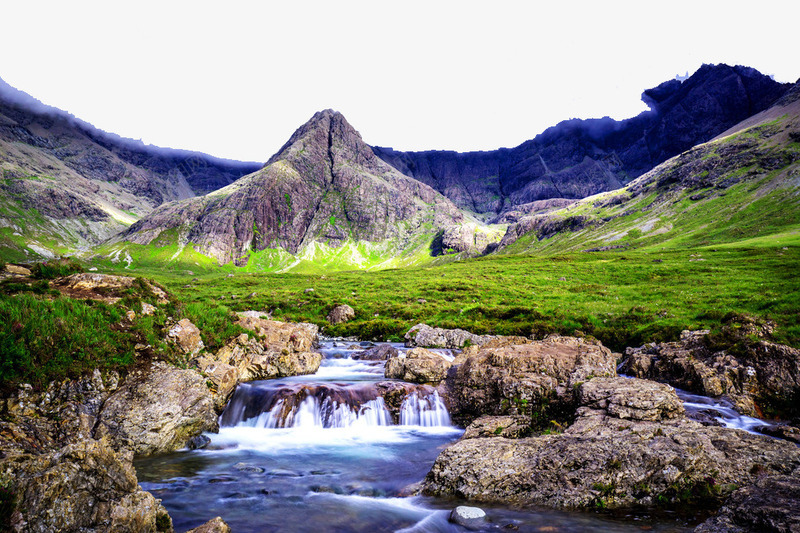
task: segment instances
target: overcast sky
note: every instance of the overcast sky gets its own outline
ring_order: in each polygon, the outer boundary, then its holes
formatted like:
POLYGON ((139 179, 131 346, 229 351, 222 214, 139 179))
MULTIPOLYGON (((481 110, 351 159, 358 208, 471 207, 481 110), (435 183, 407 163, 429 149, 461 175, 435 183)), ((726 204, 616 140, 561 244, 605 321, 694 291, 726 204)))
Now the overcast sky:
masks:
POLYGON ((800 17, 800 2, 673 1, 669 2, 551 2, 385 1, 175 2, 59 2, 5 1, 0 36, 0 78, 50 105, 62 108, 102 129, 156 145, 190 149, 235 159, 265 161, 317 110, 332 108, 342 112, 368 143, 405 150, 448 149, 463 151, 515 146, 563 119, 601 117, 630 118, 646 108, 639 98, 643 90, 707 63, 746 64, 787 83, 800 77, 796 25, 800 17))

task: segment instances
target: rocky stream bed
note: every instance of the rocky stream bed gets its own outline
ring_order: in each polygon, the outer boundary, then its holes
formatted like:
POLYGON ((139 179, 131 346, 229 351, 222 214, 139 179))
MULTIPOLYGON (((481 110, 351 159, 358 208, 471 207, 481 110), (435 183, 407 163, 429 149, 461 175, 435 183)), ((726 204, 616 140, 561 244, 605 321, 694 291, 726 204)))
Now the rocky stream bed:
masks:
POLYGON ((234 531, 462 531, 449 517, 456 506, 481 506, 486 517, 475 518, 468 509, 452 519, 474 528, 531 531, 796 531, 800 523, 800 451, 794 426, 762 422, 757 416, 762 405, 778 405, 797 392, 798 350, 758 341, 747 355, 715 352, 699 341, 705 333, 684 333, 680 342, 629 349, 619 369, 639 377, 618 375, 618 355, 591 339, 553 336, 535 341, 520 337, 491 337, 418 325, 408 332, 406 345, 366 345, 318 340, 316 326, 270 321, 253 312, 239 314, 239 323, 255 334, 239 336, 214 353, 205 350, 196 327, 186 320, 175 324, 167 336, 185 353, 191 367, 182 369, 156 361, 123 377, 111 371, 53 384, 43 392, 24 387, 4 400, 0 425, 0 477, 15 500, 9 523, 12 531, 183 531, 200 526, 202 531, 234 531), (669 383, 690 389, 676 391, 669 383))

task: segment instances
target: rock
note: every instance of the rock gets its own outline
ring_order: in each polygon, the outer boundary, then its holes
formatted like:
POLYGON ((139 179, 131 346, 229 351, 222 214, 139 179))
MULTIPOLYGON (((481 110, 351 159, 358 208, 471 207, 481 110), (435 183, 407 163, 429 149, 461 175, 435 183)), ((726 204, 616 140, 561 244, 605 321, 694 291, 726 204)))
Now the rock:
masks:
POLYGON ((349 305, 343 304, 344 305, 339 305, 333 308, 328 315, 327 319, 329 323, 333 325, 346 322, 350 320, 355 317, 355 311, 349 305))
POLYGON ((297 352, 306 352, 312 349, 317 342, 319 329, 316 325, 308 323, 287 323, 261 318, 261 314, 255 311, 247 311, 239 314, 239 319, 235 324, 255 332, 262 341, 265 347, 272 350, 280 351, 284 349, 297 352))
MULTIPOLYGON (((661 381, 696 393, 713 397, 725 396, 731 400, 739 412, 751 416, 760 416, 763 411, 775 415, 800 418, 800 350, 763 340, 740 343, 736 355, 724 350, 714 350, 707 331, 683 331, 680 341, 648 345, 626 349, 623 364, 626 373, 639 377, 661 381)), ((743 327, 739 335, 757 334, 765 335, 764 326, 751 325, 743 327)))
POLYGON ((10 487, 17 495, 18 501, 12 519, 14 530, 47 533, 54 531, 173 532, 171 520, 160 502, 139 487, 135 471, 129 457, 119 454, 102 441, 84 440, 67 446, 57 451, 35 456, 23 455, 0 462, 0 475, 10 482, 10 487))
POLYGON ((398 350, 389 344, 381 344, 374 347, 358 352, 352 354, 352 358, 358 360, 385 361, 398 355, 398 350))
POLYGON ((11 455, 26 453, 39 453, 56 450, 68 444, 91 438, 101 409, 108 396, 119 387, 119 375, 115 372, 101 372, 96 369, 91 375, 77 380, 65 380, 61 382, 52 382, 45 391, 35 392, 30 385, 24 385, 1 403, 3 415, 0 419, 0 454, 11 455))
POLYGON ((220 517, 215 517, 215 518, 196 528, 187 531, 186 533, 231 533, 231 527, 220 517))
POLYGON ((695 533, 751 533, 771 531, 778 532, 796 532, 800 530, 800 471, 792 475, 767 476, 759 479, 753 484, 738 490, 732 494, 718 514, 694 529, 695 533))
POLYGON ((66 295, 76 299, 89 299, 103 301, 109 303, 115 303, 125 296, 129 290, 133 289, 138 296, 153 296, 159 304, 166 304, 168 300, 166 291, 159 285, 144 278, 139 278, 93 273, 78 273, 52 281, 51 286, 66 295))
POLYGON ((188 319, 184 318, 170 328, 167 334, 167 340, 178 346, 184 354, 191 356, 198 354, 204 347, 200 330, 188 319))
POLYGON ((473 421, 466 429, 462 438, 466 439, 484 437, 499 437, 516 439, 526 437, 531 434, 530 418, 523 416, 484 416, 473 421))
POLYGON ((508 345, 495 348, 479 347, 447 376, 444 393, 451 416, 457 423, 467 425, 473 420, 484 415, 518 415, 533 416, 545 423, 560 417, 559 412, 574 412, 575 388, 595 376, 616 376, 616 360, 614 354, 597 341, 582 338, 551 336, 546 339, 519 345, 508 345))
POLYGON ((800 445, 800 428, 783 424, 779 425, 766 425, 755 430, 760 433, 781 439, 790 441, 800 445))
POLYGON ((233 468, 238 471, 248 473, 264 473, 265 469, 261 467, 242 462, 240 462, 233 465, 233 468))
POLYGON ((5 272, 6 272, 14 276, 25 277, 31 277, 31 270, 26 267, 18 265, 8 263, 5 267, 5 272))
POLYGON ((194 370, 176 368, 161 362, 154 362, 148 369, 130 374, 120 388, 108 398, 103 406, 95 433, 96 438, 107 437, 115 448, 130 450, 136 454, 145 455, 176 450, 187 445, 190 439, 206 431, 216 431, 218 427, 213 398, 204 378, 194 370))
POLYGON ((622 419, 643 420, 655 421, 683 416, 685 412, 682 403, 672 387, 650 381, 617 377, 592 379, 580 385, 578 392, 578 401, 580 405, 602 410, 611 415, 622 419))
POLYGON ((472 530, 473 529, 479 529, 485 525, 486 519, 486 514, 482 509, 475 507, 463 506, 459 506, 452 510, 449 516, 449 521, 472 530))
POLYGON ((214 404, 217 411, 221 412, 224 408, 239 382, 248 380, 243 378, 251 378, 252 372, 250 369, 245 370, 239 367, 221 361, 220 359, 225 359, 224 351, 232 345, 230 344, 222 348, 218 354, 223 351, 223 355, 219 355, 215 358, 207 355, 200 358, 196 361, 197 367, 207 379, 207 383, 214 397, 214 404))
POLYGON ((387 360, 385 367, 385 378, 398 379, 409 382, 422 383, 438 383, 444 379, 451 363, 438 354, 422 348, 414 348, 406 352, 402 352, 387 360))
POLYGON ((423 385, 414 385, 410 383, 391 381, 383 381, 375 384, 378 394, 383 398, 385 406, 389 411, 392 417, 394 424, 399 424, 400 412, 403 402, 409 394, 413 393, 422 388, 426 396, 434 389, 423 385))
POLYGON ((455 357, 453 361, 453 365, 458 365, 464 363, 468 357, 478 354, 482 349, 499 348, 516 345, 529 344, 533 342, 529 338, 518 336, 496 336, 479 345, 471 345, 466 347, 459 353, 455 357))
POLYGON ((463 439, 445 449, 436 460, 424 483, 424 493, 439 496, 455 496, 476 501, 518 505, 538 505, 566 509, 606 507, 617 508, 640 506, 649 507, 659 503, 713 505, 743 484, 752 483, 762 475, 787 475, 800 467, 800 450, 793 444, 733 429, 704 426, 684 418, 650 421, 622 419, 601 411, 580 407, 576 421, 562 433, 519 439, 493 438, 475 438, 463 439))
POLYGON ((405 334, 406 346, 411 347, 415 347, 460 349, 469 345, 480 345, 492 339, 492 336, 486 336, 476 335, 461 329, 452 329, 434 328, 421 323, 414 326, 405 334))
POLYGON ((316 373, 321 363, 322 355, 315 352, 303 351, 311 348, 316 338, 317 327, 310 324, 292 324, 251 317, 243 316, 238 323, 244 327, 254 330, 261 338, 251 338, 245 333, 230 341, 214 354, 204 354, 195 360, 196 366, 209 380, 214 397, 215 408, 221 413, 238 383, 259 379, 268 379, 316 373))
POLYGON ((304 294, 308 294, 316 292, 314 291, 316 290, 312 288, 308 288, 304 290, 304 294))
POLYGON ((490 243, 496 243, 502 235, 493 233, 486 230, 486 228, 474 223, 465 223, 446 227, 442 233, 441 242, 442 251, 445 253, 465 253, 473 255, 479 255, 485 253, 490 243))
POLYGON ((144 302, 142 302, 141 307, 141 314, 144 316, 149 316, 155 313, 156 309, 156 307, 148 303, 144 302))
POLYGON ((187 446, 190 450, 194 450, 206 448, 210 444, 211 440, 208 436, 204 435, 199 435, 189 440, 187 446))

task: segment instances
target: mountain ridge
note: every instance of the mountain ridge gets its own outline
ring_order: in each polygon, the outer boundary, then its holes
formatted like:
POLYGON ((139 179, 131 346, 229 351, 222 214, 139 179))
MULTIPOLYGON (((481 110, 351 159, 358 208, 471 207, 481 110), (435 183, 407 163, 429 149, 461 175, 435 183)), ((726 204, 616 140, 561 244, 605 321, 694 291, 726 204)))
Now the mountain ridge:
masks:
POLYGON ((748 66, 704 65, 684 81, 670 80, 643 92, 643 99, 651 109, 631 118, 619 121, 608 118, 565 120, 515 147, 475 152, 434 151, 404 152, 382 147, 373 147, 377 155, 405 174, 427 183, 450 198, 462 208, 492 217, 526 203, 553 198, 575 199, 618 188, 667 159, 699 143, 704 142, 746 118, 765 109, 787 91, 792 84, 781 84, 748 66))
POLYGON ((351 261, 340 257, 346 266, 386 261, 392 255, 418 257, 421 251, 429 251, 436 234, 468 222, 471 234, 489 234, 442 195, 423 183, 403 175, 379 159, 340 113, 329 109, 317 113, 296 131, 262 169, 208 195, 161 206, 114 239, 111 244, 127 242, 149 246, 164 234, 179 228, 177 237, 170 242, 182 250, 189 247, 224 264, 232 262, 240 266, 248 265, 253 255, 268 253, 272 264, 287 265, 286 253, 294 257, 317 253, 320 248, 335 255, 343 248, 352 253, 351 261), (367 261, 364 254, 376 256, 367 261))
POLYGON ((600 193, 545 212, 524 215, 510 225, 499 246, 502 253, 555 253, 639 248, 654 251, 677 247, 725 246, 743 240, 762 246, 788 245, 800 239, 800 87, 799 81, 789 91, 790 98, 781 98, 771 107, 746 119, 709 142, 700 144, 666 161, 619 190, 600 193))

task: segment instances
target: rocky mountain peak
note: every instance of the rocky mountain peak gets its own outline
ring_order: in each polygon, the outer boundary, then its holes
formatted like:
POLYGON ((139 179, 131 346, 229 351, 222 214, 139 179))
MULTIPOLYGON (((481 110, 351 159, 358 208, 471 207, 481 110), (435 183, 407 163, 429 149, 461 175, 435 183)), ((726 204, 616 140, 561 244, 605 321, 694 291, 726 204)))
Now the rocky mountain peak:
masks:
MULTIPOLYGON (((401 173, 378 157, 341 113, 329 109, 318 112, 295 132, 289 140, 262 169, 206 196, 163 207, 131 227, 121 238, 139 244, 149 244, 164 231, 180 226, 184 232, 178 245, 193 244, 196 251, 216 258, 220 263, 233 262, 243 266, 260 253, 288 253, 310 261, 317 254, 342 256, 341 249, 371 249, 376 262, 399 255, 414 257, 420 253, 429 255, 438 248, 434 243, 450 237, 447 248, 462 252, 483 251, 489 244, 487 230, 474 223, 466 224, 465 215, 453 203, 430 187, 401 173)), ((358 252, 335 260, 362 267, 369 261, 358 252)))
POLYGON ((284 160, 304 168, 322 161, 326 163, 327 171, 331 172, 339 164, 366 166, 370 170, 375 171, 382 164, 375 155, 371 147, 364 142, 359 133, 345 118, 341 113, 331 109, 316 112, 306 123, 296 130, 289 140, 267 163, 267 166, 277 161, 284 160))

